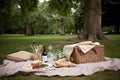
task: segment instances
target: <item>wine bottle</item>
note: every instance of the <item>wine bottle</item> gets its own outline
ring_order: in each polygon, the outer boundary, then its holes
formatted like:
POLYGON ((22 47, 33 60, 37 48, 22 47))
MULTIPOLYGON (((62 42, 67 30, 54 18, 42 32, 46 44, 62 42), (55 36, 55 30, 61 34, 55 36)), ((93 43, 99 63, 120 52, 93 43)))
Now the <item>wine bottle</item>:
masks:
POLYGON ((47 61, 47 55, 46 48, 47 47, 43 46, 42 58, 42 62, 46 63, 47 61))

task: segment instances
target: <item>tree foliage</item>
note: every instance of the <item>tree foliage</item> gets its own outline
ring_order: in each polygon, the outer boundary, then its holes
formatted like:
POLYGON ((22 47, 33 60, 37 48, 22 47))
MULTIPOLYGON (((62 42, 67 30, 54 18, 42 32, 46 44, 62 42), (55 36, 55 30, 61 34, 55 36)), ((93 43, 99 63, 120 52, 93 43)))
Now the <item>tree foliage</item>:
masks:
MULTIPOLYGON (((62 29, 62 25, 63 23, 65 33, 79 33, 83 29, 84 15, 85 17, 84 10, 85 12, 85 7, 84 2, 87 0, 52 0, 46 1, 42 3, 38 3, 38 0, 0 0, 0 33, 24 33, 26 32, 26 35, 32 35, 33 33, 37 34, 60 33, 62 29), (29 27, 29 32, 28 32, 24 30, 27 30, 26 26, 29 27)), ((118 10, 120 7, 120 1, 118 0, 106 0, 104 1, 102 0, 102 26, 107 26, 112 25, 112 27, 114 26, 118 26, 114 28, 112 28, 109 30, 113 29, 119 30, 119 21, 116 19, 119 19, 119 14, 120 14, 118 10)), ((108 30, 109 29, 106 29, 104 30, 108 30)), ((91 21, 93 21, 92 19, 91 21)))
POLYGON ((0 8, 1 8, 0 18, 1 22, 0 27, 0 32, 3 33, 22 33, 22 34, 26 32, 25 29, 26 31, 26 20, 28 20, 30 27, 31 25, 32 32, 34 32, 36 34, 48 34, 53 33, 57 34, 60 33, 60 25, 61 27, 60 22, 61 18, 64 18, 65 22, 65 27, 66 27, 65 29, 66 33, 71 33, 71 30, 69 29, 73 28, 74 24, 74 22, 72 16, 67 16, 65 17, 51 10, 48 5, 48 3, 46 0, 44 3, 40 3, 32 9, 31 4, 30 5, 27 1, 21 0, 13 0, 10 4, 11 8, 6 8, 7 7, 3 5, 3 4, 7 5, 8 5, 7 1, 5 0, 7 4, 1 2, 0 4, 2 4, 1 6, 0 8), (11 9, 9 11, 11 12, 6 12, 9 10, 7 9, 11 9), (3 8, 4 6, 5 8, 3 8), (31 7, 28 7, 29 6, 31 7))
POLYGON ((0 33, 4 33, 5 29, 8 29, 9 24, 8 24, 10 20, 11 22, 11 18, 12 14, 11 16, 12 12, 12 8, 11 4, 13 4, 11 0, 7 1, 9 0, 0 0, 0 33))
MULTIPOLYGON (((4 31, 10 32, 10 31, 5 30, 7 29, 10 30, 10 28, 12 32, 12 30, 16 27, 14 27, 15 25, 18 26, 17 24, 20 24, 25 21, 26 22, 25 18, 26 19, 29 18, 29 13, 34 10, 37 6, 38 0, 0 0, 0 20, 1 20, 0 24, 1 22, 0 27, 1 31, 0 32, 2 33, 6 32, 4 31), (23 18, 17 18, 18 16, 21 17, 23 18), (21 11, 22 13, 23 14, 20 13, 21 11), (20 21, 21 19, 22 21, 23 22, 20 21)), ((24 22, 23 24, 25 25, 24 22)))
POLYGON ((65 15, 64 16, 71 13, 71 8, 77 8, 78 7, 78 3, 81 1, 84 1, 82 0, 50 0, 49 3, 50 8, 61 15, 65 15))
POLYGON ((111 26, 109 27, 114 26, 113 32, 114 31, 117 33, 119 33, 120 31, 119 32, 120 28, 119 19, 120 17, 119 16, 120 12, 118 11, 120 7, 120 0, 104 0, 106 1, 102 0, 102 12, 103 10, 102 19, 102 26, 111 26))

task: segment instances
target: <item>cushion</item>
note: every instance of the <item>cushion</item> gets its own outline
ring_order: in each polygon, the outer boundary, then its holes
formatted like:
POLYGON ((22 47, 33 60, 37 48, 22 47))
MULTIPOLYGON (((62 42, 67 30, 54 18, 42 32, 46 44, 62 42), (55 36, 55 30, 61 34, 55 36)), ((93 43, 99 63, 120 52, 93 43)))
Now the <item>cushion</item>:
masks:
POLYGON ((5 57, 7 57, 7 59, 18 62, 21 61, 23 61, 30 60, 34 54, 26 51, 19 51, 11 54, 9 54, 5 57))

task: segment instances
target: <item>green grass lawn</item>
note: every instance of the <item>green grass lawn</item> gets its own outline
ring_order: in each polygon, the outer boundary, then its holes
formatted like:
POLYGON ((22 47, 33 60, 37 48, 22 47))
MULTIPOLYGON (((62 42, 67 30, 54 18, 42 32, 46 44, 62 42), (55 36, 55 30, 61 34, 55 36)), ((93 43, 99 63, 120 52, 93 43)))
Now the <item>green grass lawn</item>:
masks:
MULTIPOLYGON (((52 44, 54 49, 60 49, 62 50, 64 45, 73 43, 75 42, 67 42, 66 40, 70 39, 68 38, 73 38, 77 36, 75 35, 67 35, 63 36, 57 35, 40 35, 32 36, 28 37, 23 35, 10 35, 6 34, 8 35, 0 35, 0 63, 1 65, 4 59, 5 59, 6 55, 17 51, 24 50, 31 52, 32 52, 32 50, 29 45, 32 43, 32 40, 35 40, 37 45, 41 44, 47 46, 51 44, 51 46, 52 44)), ((0 80, 119 80, 120 78, 120 71, 105 71, 103 72, 98 72, 90 76, 86 76, 70 77, 57 77, 59 76, 50 77, 38 76, 30 74, 31 75, 27 75, 20 73, 13 76, 8 77, 4 77, 0 78, 0 80)), ((98 41, 106 47, 104 47, 105 51, 105 56, 115 58, 120 58, 120 35, 105 35, 110 39, 108 40, 104 40, 98 41)))

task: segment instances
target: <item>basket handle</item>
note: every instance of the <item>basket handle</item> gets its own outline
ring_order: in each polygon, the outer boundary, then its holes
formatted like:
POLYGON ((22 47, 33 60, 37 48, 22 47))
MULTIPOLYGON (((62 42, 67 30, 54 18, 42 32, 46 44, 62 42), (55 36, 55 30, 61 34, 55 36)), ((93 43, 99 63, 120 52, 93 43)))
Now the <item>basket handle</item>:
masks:
POLYGON ((95 48, 90 49, 96 54, 97 54, 97 52, 95 48))
MULTIPOLYGON (((97 54, 97 52, 95 48, 90 49, 96 54, 97 54)), ((74 46, 77 47, 79 52, 81 51, 79 47, 78 46, 74 46)))

